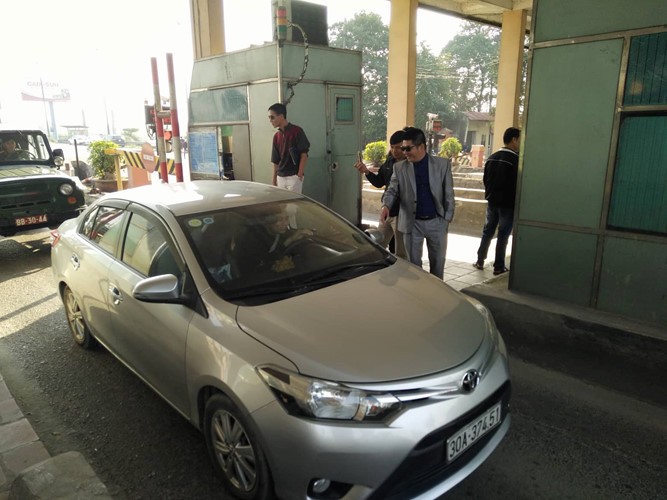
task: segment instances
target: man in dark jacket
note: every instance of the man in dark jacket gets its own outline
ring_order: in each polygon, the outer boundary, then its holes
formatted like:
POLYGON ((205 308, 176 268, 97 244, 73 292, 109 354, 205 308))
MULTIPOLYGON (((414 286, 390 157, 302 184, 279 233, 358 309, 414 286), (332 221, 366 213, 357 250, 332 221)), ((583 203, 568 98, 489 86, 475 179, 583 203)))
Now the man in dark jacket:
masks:
POLYGON ((494 269, 493 274, 498 275, 508 271, 505 265, 505 257, 508 240, 512 231, 520 144, 520 130, 511 126, 504 132, 503 141, 505 146, 490 156, 485 163, 483 180, 485 188, 485 197, 487 201, 486 220, 482 233, 481 242, 477 254, 477 261, 472 265, 478 269, 483 269, 489 247, 497 228, 498 232, 495 251, 494 269))
MULTIPOLYGON (((390 150, 384 163, 381 165, 376 173, 371 172, 363 162, 359 161, 355 164, 355 168, 366 175, 367 180, 376 188, 387 188, 392 177, 394 164, 405 159, 405 155, 401 149, 404 131, 400 130, 393 133, 390 138, 390 150)), ((390 213, 386 222, 380 222, 378 228, 382 233, 384 238, 383 242, 383 246, 388 247, 393 236, 395 254, 399 257, 407 259, 407 255, 404 244, 402 234, 396 228, 396 220, 398 213, 398 205, 390 213)))

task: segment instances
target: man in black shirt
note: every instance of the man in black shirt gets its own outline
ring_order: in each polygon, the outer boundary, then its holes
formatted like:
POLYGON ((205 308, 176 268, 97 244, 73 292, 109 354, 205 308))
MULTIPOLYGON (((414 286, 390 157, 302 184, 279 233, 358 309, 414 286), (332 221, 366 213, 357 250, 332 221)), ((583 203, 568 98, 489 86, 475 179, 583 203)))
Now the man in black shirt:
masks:
POLYGON ((268 116, 273 127, 277 129, 273 137, 271 159, 273 169, 272 184, 301 194, 303 185, 304 175, 310 144, 302 128, 287 121, 287 107, 281 103, 276 103, 268 108, 268 116))
POLYGON ((484 172, 485 197, 487 201, 486 220, 482 233, 481 242, 477 254, 477 261, 472 265, 478 269, 483 269, 491 241, 497 228, 498 232, 495 251, 494 270, 493 274, 498 275, 509 271, 505 265, 505 257, 508 240, 512 231, 518 169, 520 142, 520 130, 511 126, 504 132, 503 141, 505 146, 490 156, 485 163, 484 172))
MULTIPOLYGON (((387 188, 390 182, 393 171, 394 164, 405 159, 405 155, 401 149, 404 131, 400 130, 393 133, 390 138, 390 150, 384 163, 381 165, 376 173, 371 172, 362 161, 358 161, 354 166, 360 172, 365 174, 368 181, 376 188, 387 188)), ((393 236, 394 241, 395 253, 398 257, 407 259, 407 255, 404 244, 402 234, 396 227, 398 211, 398 204, 390 211, 389 218, 384 222, 380 222, 378 228, 382 233, 384 238, 383 242, 383 246, 388 247, 393 236)))

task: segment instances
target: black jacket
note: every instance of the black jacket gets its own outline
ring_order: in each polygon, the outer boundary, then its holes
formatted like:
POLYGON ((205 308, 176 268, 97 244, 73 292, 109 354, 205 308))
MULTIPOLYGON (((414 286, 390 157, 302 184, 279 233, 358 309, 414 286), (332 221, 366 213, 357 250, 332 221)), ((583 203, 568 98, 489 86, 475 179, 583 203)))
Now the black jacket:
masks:
POLYGON ((503 147, 496 152, 489 156, 485 163, 483 180, 485 188, 485 197, 489 204, 495 207, 510 208, 514 208, 516 193, 516 186, 518 171, 518 161, 519 157, 517 153, 508 148, 503 147))
MULTIPOLYGON (((377 173, 369 172, 365 174, 367 179, 374 187, 379 188, 385 187, 385 191, 389 184, 393 173, 393 167, 396 161, 391 154, 388 154, 386 160, 379 168, 377 173)), ((395 207, 391 207, 389 216, 393 217, 398 216, 398 203, 396 203, 395 207)))

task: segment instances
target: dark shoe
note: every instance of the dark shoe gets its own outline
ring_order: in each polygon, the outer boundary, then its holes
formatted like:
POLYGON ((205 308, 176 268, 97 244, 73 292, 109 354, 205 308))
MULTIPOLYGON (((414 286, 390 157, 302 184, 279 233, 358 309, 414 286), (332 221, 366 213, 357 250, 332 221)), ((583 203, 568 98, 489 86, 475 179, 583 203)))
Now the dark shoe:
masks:
POLYGON ((474 267, 479 270, 483 270, 484 266, 483 260, 482 262, 478 261, 472 264, 473 266, 474 267))
POLYGON ((499 275, 508 272, 509 270, 509 269, 505 267, 501 269, 494 269, 493 274, 494 275, 499 275))

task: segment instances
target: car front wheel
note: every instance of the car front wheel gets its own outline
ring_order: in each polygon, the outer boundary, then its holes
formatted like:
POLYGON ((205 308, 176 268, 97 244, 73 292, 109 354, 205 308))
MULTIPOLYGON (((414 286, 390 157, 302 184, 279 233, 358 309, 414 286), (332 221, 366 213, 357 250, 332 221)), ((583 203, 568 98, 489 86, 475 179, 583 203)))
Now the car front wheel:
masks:
POLYGON ((264 454, 248 420, 228 398, 221 394, 214 394, 207 402, 205 410, 204 429, 207 447, 211 458, 226 488, 236 498, 244 500, 274 499, 272 480, 264 454))
POLYGON ((73 339, 77 344, 85 349, 90 349, 94 348, 98 345, 97 341, 92 335, 84 320, 82 312, 74 295, 69 287, 65 287, 63 294, 63 300, 68 323, 73 339))

